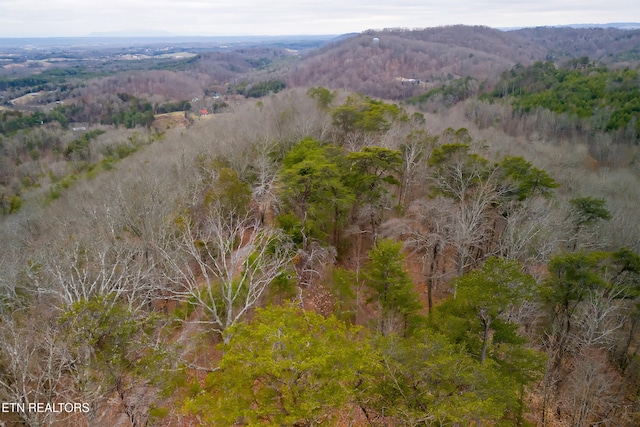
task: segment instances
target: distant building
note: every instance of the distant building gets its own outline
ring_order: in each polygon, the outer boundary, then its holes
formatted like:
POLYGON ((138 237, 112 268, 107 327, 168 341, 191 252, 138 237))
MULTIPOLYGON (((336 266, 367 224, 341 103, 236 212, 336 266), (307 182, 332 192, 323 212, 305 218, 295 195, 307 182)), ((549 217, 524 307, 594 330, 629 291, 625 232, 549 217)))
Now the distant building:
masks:
POLYGON ((419 85, 423 82, 419 79, 409 78, 400 77, 396 77, 396 80, 400 82, 403 85, 407 84, 410 85, 419 85))

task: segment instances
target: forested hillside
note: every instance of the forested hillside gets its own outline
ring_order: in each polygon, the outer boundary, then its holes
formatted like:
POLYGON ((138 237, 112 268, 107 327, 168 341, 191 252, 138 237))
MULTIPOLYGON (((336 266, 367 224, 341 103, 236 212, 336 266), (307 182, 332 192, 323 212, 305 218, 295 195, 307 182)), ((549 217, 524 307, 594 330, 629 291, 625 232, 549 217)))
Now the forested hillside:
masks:
POLYGON ((567 62, 584 56, 603 64, 634 68, 639 58, 637 48, 640 31, 631 30, 586 28, 581 29, 542 27, 505 32, 485 27, 451 26, 419 30, 389 29, 378 31, 369 31, 342 41, 328 44, 312 52, 291 71, 290 84, 306 86, 320 85, 338 89, 347 89, 386 99, 406 99, 461 79, 472 78, 476 82, 472 95, 476 94, 481 88, 492 90, 501 73, 517 64, 528 66, 537 61, 554 61, 563 67, 567 62))
POLYGON ((640 229, 636 216, 640 189, 637 138, 637 112, 633 103, 638 86, 637 70, 578 58, 563 64, 539 61, 544 51, 521 39, 522 49, 510 51, 510 34, 482 28, 453 27, 442 30, 394 31, 359 35, 300 59, 271 51, 254 51, 215 62, 216 54, 199 56, 182 70, 103 77, 76 85, 76 96, 37 112, 2 110, 0 266, 0 422, 18 426, 200 426, 271 425, 290 426, 634 426, 640 423, 640 229), (468 45, 443 50, 445 63, 434 63, 435 74, 472 69, 477 91, 455 98, 445 85, 437 98, 410 104, 376 96, 374 84, 364 93, 343 89, 362 83, 360 69, 380 53, 381 75, 420 71, 423 46, 444 46, 459 33, 468 45), (344 78, 324 85, 306 83, 317 58, 347 58, 354 55, 344 78), (202 93, 154 96, 157 87, 182 79, 202 93), (495 82, 480 88, 483 71, 495 82))
POLYGON ((640 38, 640 30, 626 30, 611 28, 559 28, 539 27, 537 28, 527 28, 514 31, 514 33, 532 42, 548 51, 546 59, 551 60, 564 60, 586 56, 590 57, 599 61, 612 62, 627 62, 633 64, 640 59, 638 45, 640 38))
POLYGON ((293 85, 320 85, 335 88, 352 90, 387 99, 400 99, 421 93, 428 87, 439 86, 442 82, 461 77, 472 76, 480 81, 486 80, 493 81, 501 71, 518 63, 527 64, 544 58, 544 49, 516 35, 484 27, 474 27, 454 26, 413 31, 403 30, 369 31, 333 45, 329 44, 313 52, 294 69, 290 78, 293 85), (420 80, 420 84, 403 82, 399 78, 420 80))
POLYGON ((637 69, 610 70, 603 66, 590 61, 588 56, 572 61, 569 66, 559 69, 551 62, 538 62, 530 67, 517 67, 504 74, 500 85, 493 93, 493 97, 504 97, 511 95, 515 98, 513 104, 518 112, 528 113, 537 108, 544 108, 558 114, 566 114, 577 119, 589 119, 589 129, 594 132, 603 131, 618 131, 628 129, 629 136, 632 141, 640 135, 640 125, 638 121, 640 114, 640 89, 637 69))

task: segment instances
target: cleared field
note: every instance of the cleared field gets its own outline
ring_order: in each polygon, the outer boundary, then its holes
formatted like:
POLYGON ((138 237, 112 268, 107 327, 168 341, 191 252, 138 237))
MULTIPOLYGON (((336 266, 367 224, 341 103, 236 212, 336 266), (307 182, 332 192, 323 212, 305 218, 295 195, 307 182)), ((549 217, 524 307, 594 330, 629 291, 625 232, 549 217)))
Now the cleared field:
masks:
POLYGON ((195 53, 187 52, 178 52, 174 53, 169 53, 155 56, 154 58, 171 59, 186 59, 191 58, 197 56, 195 53))
POLYGON ((152 124, 153 127, 159 130, 163 130, 171 128, 180 127, 186 128, 189 123, 189 119, 185 117, 185 112, 171 112, 173 113, 160 114, 155 116, 155 120, 152 124))
POLYGON ((45 93, 41 92, 37 92, 39 93, 29 93, 22 96, 14 99, 10 101, 13 105, 26 105, 31 103, 36 99, 45 93))

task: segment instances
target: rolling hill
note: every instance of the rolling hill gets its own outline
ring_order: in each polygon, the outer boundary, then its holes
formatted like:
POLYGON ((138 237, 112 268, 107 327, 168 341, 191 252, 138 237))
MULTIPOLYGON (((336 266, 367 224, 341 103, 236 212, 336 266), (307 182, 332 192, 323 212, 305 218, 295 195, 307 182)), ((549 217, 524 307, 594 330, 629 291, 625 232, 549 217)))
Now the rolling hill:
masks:
POLYGON ((300 61, 290 73, 289 80, 292 86, 325 86, 337 89, 349 89, 373 96, 391 99, 402 99, 416 95, 455 78, 470 76, 489 87, 496 82, 502 72, 516 64, 529 65, 540 60, 555 60, 562 61, 583 56, 610 63, 621 62, 626 66, 640 59, 640 53, 637 48, 640 37, 640 31, 609 28, 563 28, 545 27, 508 31, 502 31, 486 27, 460 25, 417 30, 391 29, 380 31, 368 31, 324 46, 312 52, 300 61), (414 82, 402 84, 401 78, 420 80, 420 84, 414 82))

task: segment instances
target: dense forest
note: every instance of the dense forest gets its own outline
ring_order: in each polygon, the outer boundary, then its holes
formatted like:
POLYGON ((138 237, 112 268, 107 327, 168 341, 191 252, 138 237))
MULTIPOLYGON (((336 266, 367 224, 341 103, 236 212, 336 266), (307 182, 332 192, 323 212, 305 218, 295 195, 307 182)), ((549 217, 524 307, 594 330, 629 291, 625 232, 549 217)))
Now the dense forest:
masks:
POLYGON ((65 79, 66 90, 51 86, 47 102, 9 103, 0 112, 0 403, 0 423, 19 426, 193 426, 275 425, 286 426, 632 426, 640 424, 640 229, 637 222, 640 172, 638 164, 638 65, 606 61, 622 51, 592 59, 578 56, 554 63, 535 38, 470 26, 414 31, 390 30, 347 37, 298 58, 267 48, 234 53, 201 54, 176 68, 65 79), (359 79, 375 59, 382 70, 374 79, 359 79), (334 57, 336 68, 323 77, 317 63, 334 57), (446 44, 448 53, 429 66, 425 59, 446 44), (331 81, 339 65, 351 73, 331 81))

